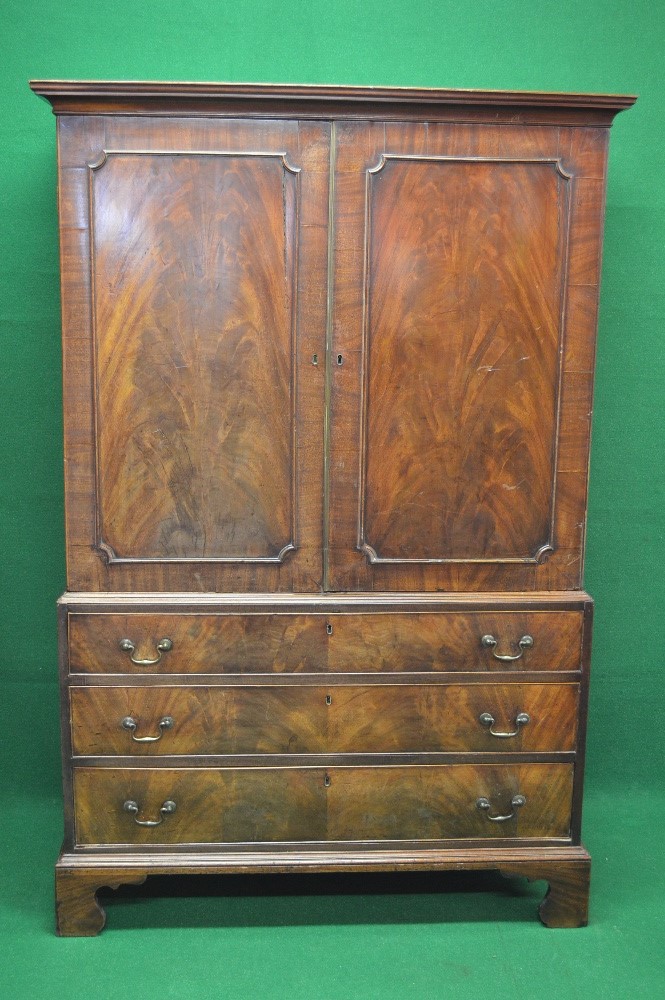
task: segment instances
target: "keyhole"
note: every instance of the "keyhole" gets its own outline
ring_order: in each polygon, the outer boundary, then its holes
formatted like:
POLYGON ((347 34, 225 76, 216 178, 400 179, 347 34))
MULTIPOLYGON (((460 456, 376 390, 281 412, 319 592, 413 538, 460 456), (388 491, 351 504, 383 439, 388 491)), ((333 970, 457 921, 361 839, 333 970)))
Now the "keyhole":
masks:
POLYGON ((337 365, 340 366, 343 364, 343 356, 340 354, 338 354, 337 357, 337 365))
POLYGON ((315 353, 312 357, 312 365, 317 366, 318 364, 318 355, 316 354, 315 353))
POLYGON ((327 623, 326 626, 326 630, 328 635, 331 635, 333 632, 333 626, 331 623, 327 623))
POLYGON ((328 773, 326 773, 324 777, 324 783, 325 787, 329 787, 331 784, 331 779, 328 773))
POLYGON ((328 707, 332 704, 332 696, 328 693, 325 698, 325 702, 328 707))

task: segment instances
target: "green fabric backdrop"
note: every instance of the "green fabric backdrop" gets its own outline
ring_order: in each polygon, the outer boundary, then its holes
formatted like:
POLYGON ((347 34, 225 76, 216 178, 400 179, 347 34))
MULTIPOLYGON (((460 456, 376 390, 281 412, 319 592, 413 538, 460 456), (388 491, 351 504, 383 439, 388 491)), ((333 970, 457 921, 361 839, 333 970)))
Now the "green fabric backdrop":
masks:
POLYGON ((3 414, 0 454, 0 597, 2 841, 0 916, 0 978, 15 996, 115 996, 123 988, 139 998, 180 996, 339 998, 473 996, 586 996, 653 997, 661 954, 656 943, 662 879, 657 861, 663 817, 663 471, 665 351, 663 345, 665 208, 663 179, 665 5, 647 0, 562 0, 548 5, 528 0, 410 0, 275 1, 95 0, 0 0, 0 398, 3 414), (612 129, 594 424, 586 585, 597 601, 589 739, 585 840, 596 861, 591 928, 577 932, 545 932, 531 917, 538 890, 522 888, 506 895, 470 895, 455 880, 418 879, 419 896, 410 881, 396 878, 363 895, 373 882, 352 880, 353 892, 329 895, 330 880, 245 882, 173 902, 168 892, 193 893, 190 883, 130 894, 112 910, 112 929, 95 942, 56 940, 52 935, 51 867, 61 839, 54 602, 64 585, 58 262, 55 198, 55 121, 46 105, 27 90, 30 77, 277 81, 630 92, 641 95, 635 109, 621 114, 612 129))

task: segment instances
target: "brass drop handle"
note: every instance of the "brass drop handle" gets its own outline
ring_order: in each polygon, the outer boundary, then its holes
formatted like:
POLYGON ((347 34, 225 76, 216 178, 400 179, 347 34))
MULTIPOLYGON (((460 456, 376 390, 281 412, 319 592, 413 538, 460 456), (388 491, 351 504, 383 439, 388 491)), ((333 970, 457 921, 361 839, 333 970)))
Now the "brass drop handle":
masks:
POLYGON ((140 820, 137 818, 139 811, 139 806, 134 800, 126 800, 123 805, 124 811, 133 815, 135 824, 144 827, 155 827, 161 825, 166 817, 176 811, 176 803, 171 800, 166 800, 160 808, 160 818, 157 820, 140 820))
POLYGON ((131 662, 140 666, 149 666, 159 663, 162 657, 162 653, 170 651, 173 647, 172 639, 164 638, 157 643, 156 647, 158 655, 153 659, 145 659, 135 658, 133 654, 136 647, 134 643, 128 639, 122 639, 119 644, 121 650, 130 653, 131 662))
POLYGON ((121 723, 121 727, 131 733, 132 740, 138 743, 154 743, 160 741, 164 732, 172 728, 174 724, 173 717, 166 716, 161 718, 158 724, 159 733, 155 736, 148 736, 138 737, 135 735, 137 728, 137 722, 131 717, 125 717, 121 723))
POLYGON ((495 718, 488 712, 484 712, 479 717, 479 721, 483 726, 488 727, 491 735, 497 738, 511 738, 519 735, 520 728, 526 725, 531 721, 530 717, 527 713, 523 712, 518 713, 515 719, 515 723, 516 729, 511 732, 504 732, 496 731, 492 728, 495 722, 495 718))
POLYGON ((519 653, 514 655, 497 653, 495 648, 498 644, 498 640, 491 634, 486 634, 481 637, 481 643, 483 647, 492 649, 493 656, 498 660, 502 662, 510 662, 518 660, 522 657, 525 650, 533 647, 534 643, 533 637, 527 634, 521 637, 518 643, 519 653))
POLYGON ((512 812, 506 815, 491 815, 489 811, 491 807, 491 802, 485 797, 481 797, 477 799, 476 804, 477 808, 485 812, 486 818, 493 822, 503 822, 514 818, 517 810, 526 804, 526 797, 521 794, 515 794, 511 800, 512 812))

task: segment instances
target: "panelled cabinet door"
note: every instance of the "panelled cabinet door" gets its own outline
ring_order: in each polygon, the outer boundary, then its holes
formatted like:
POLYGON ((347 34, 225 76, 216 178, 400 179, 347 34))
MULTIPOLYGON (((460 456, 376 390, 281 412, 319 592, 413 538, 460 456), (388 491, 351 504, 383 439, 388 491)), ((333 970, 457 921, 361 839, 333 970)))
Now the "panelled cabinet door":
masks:
POLYGON ((63 234, 67 491, 70 589, 113 590, 309 590, 321 587, 322 468, 329 150, 330 125, 321 122, 92 117, 59 119, 61 169, 60 208, 63 234))
POLYGON ((330 590, 536 590, 577 588, 581 581, 593 362, 607 131, 603 129, 411 123, 340 123, 335 127, 334 249, 327 583, 330 590))

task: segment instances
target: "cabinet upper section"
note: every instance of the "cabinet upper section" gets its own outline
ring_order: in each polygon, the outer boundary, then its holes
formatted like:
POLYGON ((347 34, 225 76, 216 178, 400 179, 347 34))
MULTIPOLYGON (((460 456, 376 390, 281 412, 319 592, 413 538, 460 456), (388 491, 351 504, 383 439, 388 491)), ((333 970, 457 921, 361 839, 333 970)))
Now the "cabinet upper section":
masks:
POLYGON ((581 587, 593 370, 609 122, 633 97, 216 85, 38 83, 33 88, 51 100, 57 113, 64 361, 68 588, 75 591, 514 591, 575 589, 581 587))

